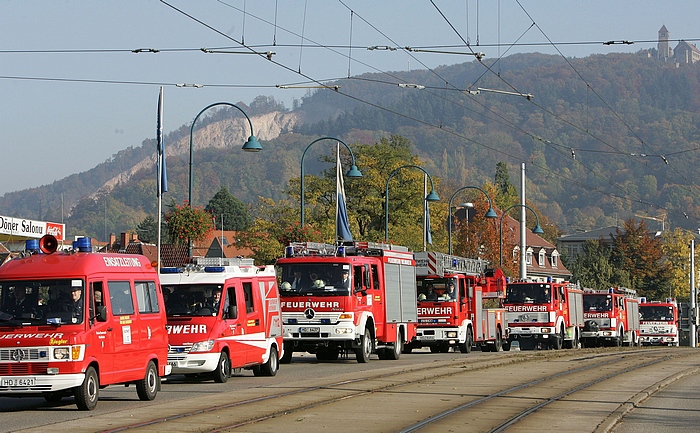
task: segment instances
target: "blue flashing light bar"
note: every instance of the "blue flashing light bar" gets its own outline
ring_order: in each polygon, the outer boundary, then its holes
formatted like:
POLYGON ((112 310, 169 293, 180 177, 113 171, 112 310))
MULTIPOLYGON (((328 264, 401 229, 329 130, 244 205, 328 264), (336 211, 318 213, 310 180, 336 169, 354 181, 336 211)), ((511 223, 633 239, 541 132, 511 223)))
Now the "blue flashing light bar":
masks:
POLYGON ((91 238, 87 237, 80 237, 74 242, 73 243, 73 249, 78 251, 81 252, 91 252, 92 250, 91 242, 91 238))
POLYGON ((204 272, 207 273, 221 273, 225 272, 225 267, 223 266, 207 266, 204 268, 204 272))
POLYGON ((182 268, 178 267, 163 267, 160 269, 160 273, 163 274, 170 274, 181 273, 183 272, 182 268))
POLYGON ((25 250, 27 251, 36 252, 40 251, 39 244, 39 239, 29 239, 25 241, 25 250))

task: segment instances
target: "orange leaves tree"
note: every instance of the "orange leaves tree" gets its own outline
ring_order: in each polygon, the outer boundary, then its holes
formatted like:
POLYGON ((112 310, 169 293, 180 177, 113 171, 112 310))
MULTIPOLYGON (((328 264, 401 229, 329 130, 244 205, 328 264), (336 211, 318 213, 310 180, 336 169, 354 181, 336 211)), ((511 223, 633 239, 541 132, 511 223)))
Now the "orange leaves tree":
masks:
POLYGON ((170 239, 173 244, 178 245, 187 244, 188 240, 197 241, 202 241, 212 232, 214 228, 211 214, 200 207, 191 207, 186 200, 181 206, 173 203, 169 206, 169 211, 165 214, 165 218, 170 239))

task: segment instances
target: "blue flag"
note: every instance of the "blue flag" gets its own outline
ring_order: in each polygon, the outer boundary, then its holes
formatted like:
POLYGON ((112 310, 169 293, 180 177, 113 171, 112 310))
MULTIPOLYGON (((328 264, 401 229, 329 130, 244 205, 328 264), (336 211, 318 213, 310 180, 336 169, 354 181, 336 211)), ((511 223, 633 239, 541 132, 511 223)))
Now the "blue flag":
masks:
POLYGON ((346 207, 344 186, 341 163, 339 153, 339 143, 337 146, 337 159, 336 168, 337 186, 336 215, 336 240, 352 240, 352 236, 350 232, 349 221, 346 207))
POLYGON ((159 95, 158 104, 157 127, 156 135, 157 143, 158 160, 159 168, 160 184, 159 182, 158 196, 168 191, 167 181, 166 158, 165 158, 163 134, 163 88, 161 85, 159 95))

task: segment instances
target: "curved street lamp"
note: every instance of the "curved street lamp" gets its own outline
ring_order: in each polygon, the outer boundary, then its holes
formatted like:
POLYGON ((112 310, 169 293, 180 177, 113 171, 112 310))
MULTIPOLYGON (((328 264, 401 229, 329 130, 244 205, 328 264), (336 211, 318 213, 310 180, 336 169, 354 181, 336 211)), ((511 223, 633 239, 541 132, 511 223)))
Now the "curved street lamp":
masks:
MULTIPOLYGON (((221 105, 226 105, 238 109, 245 117, 248 121, 251 132, 251 134, 242 148, 244 151, 255 152, 262 150, 262 146, 254 135, 252 123, 250 119, 243 109, 234 104, 226 102, 218 102, 209 105, 200 111, 193 120, 190 130, 189 153, 189 177, 188 200, 188 206, 192 207, 193 174, 193 135, 195 123, 204 112, 210 108, 221 105)), ((192 257, 192 242, 188 238, 189 256, 192 257)))
POLYGON ((361 178, 362 175, 355 163, 355 158, 353 152, 347 144, 341 140, 333 137, 323 137, 315 140, 306 147, 301 157, 300 198, 301 207, 300 208, 300 221, 302 229, 305 223, 305 201, 304 197, 305 193, 305 186, 304 159, 307 152, 312 145, 323 140, 334 140, 344 145, 351 155, 352 161, 351 168, 346 173, 347 178, 361 178))
POLYGON ((385 242, 388 243, 388 218, 389 186, 389 182, 394 175, 402 168, 416 168, 424 172, 430 180, 431 186, 431 191, 425 198, 426 201, 439 201, 440 199, 437 193, 435 192, 434 187, 433 179, 427 171, 421 167, 416 165, 405 165, 399 167, 392 171, 388 178, 386 183, 385 194, 385 242))
MULTIPOLYGON (((532 233, 539 235, 544 234, 544 231, 541 227, 539 223, 539 218, 536 212, 530 207, 526 205, 522 204, 516 204, 511 206, 504 210, 500 218, 499 223, 499 267, 503 268, 502 267, 502 222, 504 217, 508 211, 516 207, 523 207, 532 211, 536 218, 536 226, 532 229, 532 233)), ((525 252, 521 250, 521 260, 525 252)))
POLYGON ((448 249, 450 256, 452 253, 452 204, 453 200, 458 193, 466 189, 476 189, 480 191, 485 195, 487 199, 489 204, 489 208, 484 217, 492 219, 498 217, 492 206, 492 201, 489 195, 482 189, 478 187, 474 186, 465 186, 460 188, 454 192, 449 201, 448 224, 448 249))

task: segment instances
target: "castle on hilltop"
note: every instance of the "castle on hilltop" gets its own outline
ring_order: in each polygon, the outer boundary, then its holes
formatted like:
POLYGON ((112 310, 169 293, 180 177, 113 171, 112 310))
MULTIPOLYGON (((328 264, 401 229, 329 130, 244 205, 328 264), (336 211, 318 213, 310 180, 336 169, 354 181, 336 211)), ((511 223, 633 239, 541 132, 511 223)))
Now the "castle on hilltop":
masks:
POLYGON ((681 39, 675 48, 671 48, 670 43, 670 33, 664 24, 658 32, 657 57, 664 61, 673 61, 677 64, 692 64, 700 61, 700 50, 693 44, 691 44, 681 39))

